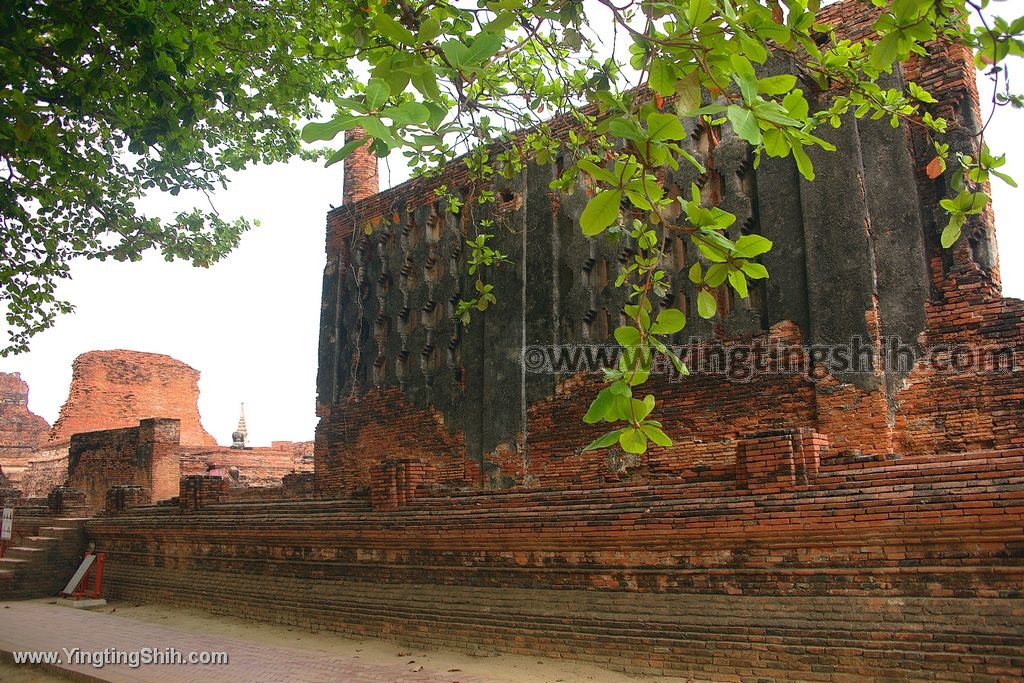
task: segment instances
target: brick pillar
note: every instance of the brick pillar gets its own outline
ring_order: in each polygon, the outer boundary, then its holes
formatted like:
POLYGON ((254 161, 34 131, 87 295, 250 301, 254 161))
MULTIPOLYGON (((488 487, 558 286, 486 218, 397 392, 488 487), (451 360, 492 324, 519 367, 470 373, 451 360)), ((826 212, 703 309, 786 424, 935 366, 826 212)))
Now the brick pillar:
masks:
POLYGON ((201 509, 207 505, 222 501, 228 495, 229 482, 223 478, 198 475, 189 475, 181 479, 179 499, 179 507, 184 512, 191 512, 201 509))
POLYGON ((151 497, 148 491, 144 487, 136 485, 122 485, 112 487, 106 492, 105 507, 105 512, 119 512, 144 505, 148 505, 151 501, 151 497))
POLYGON ((795 436, 794 449, 797 483, 806 484, 817 476, 822 455, 828 451, 829 441, 827 436, 816 432, 810 428, 800 428, 795 436))
POLYGON ((179 485, 181 473, 180 421, 176 419, 158 418, 150 418, 139 422, 139 454, 148 454, 149 461, 145 471, 146 477, 145 486, 149 489, 152 501, 167 500, 179 495, 179 485))
MULTIPOLYGON (((348 156, 344 161, 343 182, 343 204, 347 205, 379 193, 378 161, 376 156, 369 148, 370 144, 364 144, 348 156)), ((345 133, 345 142, 366 137, 366 132, 361 128, 356 128, 345 133)))
POLYGON ((744 435, 738 444, 736 459, 738 484, 745 485, 750 491, 782 490, 806 484, 817 475, 821 455, 828 449, 828 438, 808 428, 775 430, 744 435))
POLYGON ((62 485, 55 488, 47 495, 47 506, 52 513, 60 515, 65 515, 87 511, 88 509, 85 492, 62 485))
POLYGON ((416 497, 418 488, 427 481, 429 468, 424 462, 412 459, 400 459, 396 460, 385 460, 372 468, 370 490, 371 506, 374 511, 394 511, 411 503, 416 497))

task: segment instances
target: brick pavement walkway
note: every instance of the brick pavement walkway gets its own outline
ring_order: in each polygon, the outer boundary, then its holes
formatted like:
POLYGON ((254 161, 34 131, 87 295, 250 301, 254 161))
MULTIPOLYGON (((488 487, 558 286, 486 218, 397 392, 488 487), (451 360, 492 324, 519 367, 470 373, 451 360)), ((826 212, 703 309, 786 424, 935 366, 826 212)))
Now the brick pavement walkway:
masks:
POLYGON ((370 683, 391 682, 416 683, 504 683, 496 679, 486 679, 461 673, 413 672, 400 665, 367 662, 352 656, 331 655, 300 648, 272 647, 235 638, 216 638, 179 628, 158 625, 125 617, 58 606, 39 601, 0 603, 0 650, 8 660, 14 651, 38 650, 62 652, 63 648, 94 652, 112 648, 125 652, 139 651, 145 648, 173 648, 182 653, 212 651, 228 652, 230 663, 226 665, 151 665, 132 668, 126 665, 109 665, 99 669, 86 664, 62 664, 59 668, 74 671, 96 680, 118 683, 162 683, 199 680, 247 683, 261 681, 277 683, 296 682, 308 683, 321 682, 370 683))

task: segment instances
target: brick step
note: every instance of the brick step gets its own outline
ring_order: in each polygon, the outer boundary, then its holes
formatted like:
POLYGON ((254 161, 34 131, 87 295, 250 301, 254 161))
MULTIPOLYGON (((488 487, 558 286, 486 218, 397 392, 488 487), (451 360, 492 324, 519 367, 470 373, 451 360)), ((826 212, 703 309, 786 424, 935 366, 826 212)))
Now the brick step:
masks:
MULTIPOLYGON (((548 565, 540 558, 514 564, 511 557, 502 556, 481 558, 478 552, 467 552, 431 558, 429 565, 420 553, 404 562, 370 558, 359 560, 340 559, 319 561, 320 571, 330 576, 347 577, 353 574, 381 579, 408 574, 412 579, 418 574, 425 578, 436 572, 451 581, 461 574, 471 578, 475 575, 495 574, 515 581, 517 573, 533 577, 549 575, 555 583, 558 577, 579 576, 586 577, 622 575, 629 578, 658 577, 672 578, 697 577, 706 579, 706 583, 720 582, 732 577, 743 577, 748 583, 761 576, 763 582, 778 584, 787 579, 792 580, 843 577, 860 577, 873 580, 896 577, 911 582, 922 576, 976 576, 989 580, 995 577, 1004 577, 1009 581, 1024 580, 1024 560, 1012 565, 1005 564, 1004 558, 994 557, 999 563, 976 558, 948 557, 948 564, 923 563, 910 565, 861 563, 855 566, 839 567, 827 562, 751 562, 726 566, 715 564, 680 566, 658 566, 637 563, 632 557, 623 557, 615 564, 605 561, 570 566, 548 565)), ((253 572, 262 568, 284 573, 305 571, 307 563, 275 558, 250 558, 243 563, 253 572)), ((231 556, 177 554, 180 561, 201 563, 214 570, 220 565, 233 568, 239 565, 239 558, 231 556)), ((135 558, 145 561, 147 554, 107 550, 108 560, 131 564, 135 558)))
MULTIPOLYGON (((200 513, 160 523, 153 519, 149 525, 132 525, 138 533, 176 529, 202 529, 211 533, 222 530, 233 538, 243 538, 249 530, 262 536, 275 529, 285 533, 307 528, 315 537, 343 539, 346 535, 362 539, 367 531, 385 532, 390 542, 403 537, 424 538, 434 535, 448 535, 451 547, 464 547, 465 534, 478 530, 500 530, 500 534, 473 539, 475 548, 501 547, 520 544, 520 537, 510 534, 511 530, 522 527, 540 543, 555 538, 575 537, 589 543, 605 535, 618 535, 617 547, 639 546, 651 549, 659 536, 674 541, 690 535, 694 544, 721 546, 720 540, 733 535, 746 540, 769 539, 774 536, 793 538, 793 546, 819 537, 843 545, 864 544, 865 538, 881 544, 890 539, 902 546, 911 538, 913 542, 963 541, 967 538, 989 537, 993 540, 1011 541, 1024 538, 1024 509, 1023 505, 1019 513, 1014 509, 998 509, 991 514, 947 514, 945 518, 930 514, 920 519, 896 512, 867 520, 872 523, 858 524, 857 516, 836 514, 814 518, 803 514, 780 516, 758 516, 738 510, 733 520, 724 512, 705 523, 693 518, 674 518, 652 512, 633 516, 593 514, 589 519, 551 515, 516 517, 419 518, 413 513, 403 512, 370 516, 341 515, 328 519, 288 516, 259 521, 253 520, 242 529, 233 516, 200 513), (709 525, 715 527, 715 536, 705 534, 709 525), (631 533, 622 537, 624 529, 631 533)), ((90 528, 92 535, 121 527, 117 523, 98 519, 90 528)), ((368 546, 374 541, 368 536, 365 541, 368 546)))
MULTIPOLYGON (((417 612, 501 614, 516 618, 557 622, 569 625, 599 615, 602 622, 640 624, 648 629, 657 624, 683 624, 701 628, 792 629, 813 633, 869 633, 873 639, 886 640, 886 627, 895 620, 907 631, 919 630, 912 638, 928 640, 942 634, 971 632, 980 637, 1011 638, 1024 645, 1024 633, 1019 628, 1019 620, 1024 614, 1024 605, 1005 600, 989 600, 906 598, 885 600, 858 598, 777 598, 666 594, 644 594, 610 591, 592 592, 487 588, 417 584, 383 584, 338 580, 320 582, 317 601, 342 608, 346 605, 356 606, 362 611, 381 609, 385 612, 408 610, 417 612), (943 630, 933 632, 924 627, 941 623, 943 630)), ((180 588, 212 583, 238 583, 240 574, 204 571, 188 573, 196 578, 183 587, 170 578, 156 579, 153 587, 180 588)), ((148 574, 143 570, 130 570, 118 572, 117 582, 131 582, 135 576, 148 574)), ((281 591, 297 585, 303 580, 295 578, 274 582, 281 591)), ((305 600, 285 598, 284 603, 305 604, 305 600)), ((266 598, 280 602, 281 594, 266 598)))
POLYGON ((972 481, 954 481, 938 478, 934 481, 918 480, 894 481, 890 479, 876 487, 860 486, 830 490, 815 486, 774 493, 770 498, 754 498, 746 489, 733 489, 713 496, 709 491, 663 494, 638 494, 630 500, 616 501, 597 495, 589 499, 571 497, 519 504, 498 500, 469 505, 453 505, 449 499, 416 499, 399 513, 440 514, 451 517, 462 515, 479 516, 490 515, 519 516, 525 514, 546 514, 556 511, 561 514, 644 510, 652 506, 680 512, 692 510, 699 516, 719 508, 733 509, 738 506, 766 510, 787 506, 813 507, 839 504, 848 508, 867 506, 889 507, 901 504, 918 507, 930 505, 936 506, 963 498, 972 500, 1019 500, 1024 478, 1023 472, 1018 476, 972 481), (893 501, 893 494, 899 494, 897 501, 893 501))
POLYGON ((28 536, 24 539, 34 544, 47 545, 51 545, 57 543, 60 539, 54 536, 28 536))
MULTIPOLYGON (((812 490, 779 493, 767 498, 755 498, 743 490, 730 496, 682 495, 677 491, 671 495, 638 495, 632 499, 618 501, 600 497, 585 499, 566 498, 560 501, 534 501, 529 505, 508 505, 499 500, 485 505, 457 506, 443 500, 419 499, 396 512, 386 513, 357 512, 338 510, 287 511, 274 512, 275 520, 293 517, 322 519, 343 518, 390 518, 395 515, 413 517, 428 523, 434 518, 516 518, 540 515, 590 519, 597 515, 639 513, 696 517, 720 515, 723 508, 730 514, 772 514, 782 510, 791 514, 806 510, 825 510, 834 516, 841 510, 852 510, 861 517, 871 508, 899 511, 906 510, 926 511, 956 509, 959 505, 972 509, 1019 507, 1024 511, 1024 476, 1000 479, 998 483, 947 482, 925 486, 919 482, 891 483, 877 489, 867 488, 849 492, 833 492, 812 490)), ((212 506, 198 511, 193 515, 251 517, 246 510, 212 506)), ((146 517, 155 521, 161 517, 146 517)))
MULTIPOLYGON (((339 517, 372 518, 415 517, 415 523, 431 523, 436 515, 450 520, 465 517, 484 519, 489 516, 502 520, 525 518, 539 515, 591 519, 599 515, 642 513, 687 518, 716 518, 724 508, 734 515, 756 510, 758 515, 771 515, 786 508, 791 517, 807 510, 826 511, 833 517, 843 510, 856 510, 856 517, 864 517, 872 507, 891 512, 915 511, 922 513, 947 510, 963 499, 972 511, 1018 501, 1024 513, 1024 471, 1021 476, 1009 477, 1004 472, 999 480, 923 482, 917 479, 900 483, 887 480, 879 487, 862 487, 859 481, 856 489, 821 490, 815 487, 776 494, 766 501, 753 499, 746 490, 732 488, 727 495, 709 495, 708 491, 688 491, 683 488, 648 487, 581 492, 505 494, 461 498, 417 499, 411 506, 396 513, 370 513, 365 505, 340 505, 334 501, 308 501, 268 504, 222 503, 205 507, 194 516, 223 515, 249 519, 255 511, 273 513, 276 519, 288 518, 294 512, 303 518, 331 519, 339 517), (899 494, 899 502, 893 502, 893 494, 899 494)), ((174 515, 137 515, 136 517, 174 519, 174 515)), ((124 524, 132 515, 124 514, 120 518, 124 524)))
POLYGON ((15 516, 15 531, 19 538, 19 545, 11 549, 11 556, 0 561, 0 568, 13 569, 13 576, 8 582, 0 584, 0 598, 5 599, 41 597, 55 595, 72 574, 84 548, 84 526, 87 518, 55 518, 51 516, 32 517, 27 515, 21 517, 15 516))
POLYGON ((17 559, 31 560, 35 555, 48 552, 45 548, 26 546, 14 546, 7 549, 5 556, 17 559))
MULTIPOLYGON (((813 665, 826 665, 829 671, 878 675, 884 672, 902 678, 929 670, 975 670, 975 665, 990 669, 1015 666, 1024 652, 1019 638, 1007 644, 1001 642, 983 643, 984 636, 951 632, 946 642, 930 642, 919 637, 891 637, 898 624, 890 623, 870 639, 856 633, 854 638, 824 629, 809 632, 805 625, 789 629, 777 626, 754 632, 717 633, 706 627, 669 631, 664 623, 634 620, 626 628, 599 619, 583 622, 579 617, 534 619, 482 604, 476 613, 455 613, 445 610, 414 610, 398 601, 394 603, 358 602, 358 596, 319 591, 315 600, 306 601, 263 594, 233 594, 230 600, 215 592, 204 591, 194 580, 186 586, 174 586, 175 602, 244 616, 258 614, 275 620, 296 613, 296 622, 365 635, 384 635, 436 646, 440 642, 451 647, 451 637, 460 640, 459 649, 491 650, 497 644, 513 645, 532 638, 533 653, 551 653, 553 644, 564 643, 574 656, 606 662, 628 670, 638 661, 661 662, 674 671, 716 665, 735 666, 735 672, 764 659, 751 653, 768 651, 786 654, 780 663, 790 675, 810 670, 813 665), (620 662, 610 661, 609 653, 626 653, 620 662), (225 604, 210 599, 214 595, 225 604)), ((145 580, 139 581, 137 597, 159 595, 159 587, 145 580)), ((653 664, 638 665, 640 673, 658 667, 653 664)), ((122 580, 120 589, 132 592, 129 584, 122 580)), ((213 589, 221 583, 213 582, 206 588, 213 589)))
MULTIPOLYGON (((327 623, 357 624, 375 620, 382 623, 425 624, 434 630, 443 632, 460 628, 518 632, 529 631, 552 639, 590 637, 617 641, 633 640, 646 646, 681 647, 700 649, 733 647, 738 650, 752 645, 812 648, 823 650, 855 651, 860 657, 871 653, 936 657, 948 655, 952 660, 961 656, 959 646, 968 635, 972 655, 1007 664, 1024 653, 1024 640, 998 637, 984 638, 962 633, 948 635, 944 640, 907 637, 902 632, 886 637, 865 637, 861 633, 830 632, 827 637, 809 635, 804 627, 792 629, 777 627, 724 630, 663 623, 617 623, 592 620, 529 619, 515 614, 458 614, 437 610, 413 610, 396 606, 360 608, 351 602, 324 602, 314 606, 302 605, 300 610, 307 618, 320 614, 327 623), (657 629, 657 635, 652 635, 652 627, 657 629)), ((246 601, 269 610, 282 607, 279 601, 246 601)))

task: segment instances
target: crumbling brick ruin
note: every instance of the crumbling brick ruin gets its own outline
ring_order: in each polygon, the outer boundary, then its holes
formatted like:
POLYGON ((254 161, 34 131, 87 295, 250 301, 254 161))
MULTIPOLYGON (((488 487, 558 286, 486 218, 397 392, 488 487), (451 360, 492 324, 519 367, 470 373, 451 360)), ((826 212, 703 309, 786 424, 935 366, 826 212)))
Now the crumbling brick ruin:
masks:
POLYGON ((0 373, 0 466, 7 477, 13 482, 20 482, 21 476, 37 448, 47 440, 50 430, 50 426, 45 419, 31 412, 28 408, 29 387, 21 378, 19 374, 0 373))
POLYGON ((217 442, 202 426, 198 410, 199 386, 199 372, 170 356, 126 350, 84 352, 75 359, 69 395, 53 428, 51 442, 67 442, 74 434, 135 425, 141 420, 153 417, 172 417, 180 421, 181 443, 187 446, 216 446, 217 442))
POLYGON ((116 497, 118 508, 168 501, 178 496, 181 476, 208 475, 229 479, 233 497, 244 498, 251 487, 272 489, 261 494, 270 498, 312 493, 306 480, 283 486, 286 476, 305 474, 311 479, 313 442, 275 442, 269 447, 228 448, 219 446, 201 424, 198 409, 198 371, 167 355, 120 350, 85 352, 75 360, 68 398, 52 431, 45 421, 27 410, 28 386, 16 375, 0 375, 4 400, 0 417, 0 466, 7 475, 3 487, 5 501, 23 506, 44 502, 56 488, 82 497, 79 508, 86 513, 103 511, 112 488, 137 487, 128 498, 116 497))
MULTIPOLYGON (((765 354, 768 370, 783 370, 795 345, 863 345, 867 371, 759 372, 732 378, 707 370, 678 382, 663 376, 651 381, 674 445, 637 458, 616 451, 581 453, 598 431, 580 420, 598 385, 592 373, 524 373, 522 347, 605 342, 623 301, 611 283, 625 248, 582 238, 576 221, 587 196, 582 186, 565 196, 547 190, 556 169, 534 165, 497 187, 495 246, 513 255, 514 265, 493 271, 499 302, 462 329, 451 310, 464 291, 466 215, 449 213, 433 192, 440 182, 459 192, 468 178, 457 162, 435 180, 416 180, 384 192, 348 183, 350 202, 328 214, 319 368, 314 499, 308 478, 291 482, 308 497, 233 500, 226 480, 197 474, 182 480, 177 505, 146 505, 133 485, 109 493, 107 512, 87 523, 87 535, 107 556, 108 597, 192 606, 227 614, 481 653, 497 650, 593 660, 615 669, 726 681, 1017 680, 1024 660, 1022 577, 1024 573, 1024 302, 1001 298, 990 215, 950 252, 936 244, 943 179, 927 179, 928 148, 913 129, 853 120, 830 136, 840 152, 814 156, 818 181, 806 184, 788 159, 749 164, 749 150, 724 127, 717 140, 692 123, 691 152, 714 161, 717 176, 681 171, 665 178, 670 193, 697 182, 740 218, 737 228, 766 234, 776 245, 763 260, 773 275, 748 301, 721 299, 722 318, 707 324, 691 314, 693 292, 676 267, 673 294, 662 303, 689 312, 684 336, 727 345, 789 343, 765 354), (918 363, 882 365, 873 352, 897 336, 918 363)), ((949 143, 960 150, 977 126, 977 100, 967 51, 936 43, 930 57, 905 64, 896 79, 914 79, 937 95, 936 112, 953 122, 949 143)), ((868 29, 872 9, 848 0, 823 12, 853 35, 868 29)), ((355 179, 376 183, 367 158, 355 158, 355 179)))

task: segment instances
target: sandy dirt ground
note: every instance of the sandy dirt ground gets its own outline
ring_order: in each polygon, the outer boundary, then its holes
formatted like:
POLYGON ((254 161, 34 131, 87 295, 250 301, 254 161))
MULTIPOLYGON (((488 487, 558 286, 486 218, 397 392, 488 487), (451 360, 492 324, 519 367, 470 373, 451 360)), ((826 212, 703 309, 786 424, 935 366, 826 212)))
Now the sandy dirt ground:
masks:
MULTIPOLYGON (((112 602, 97 611, 209 635, 212 648, 219 636, 299 650, 308 650, 367 660, 372 663, 394 664, 397 659, 413 673, 421 668, 434 672, 495 677, 518 683, 637 683, 641 682, 676 683, 695 680, 690 678, 633 676, 608 670, 589 664, 557 659, 500 654, 489 656, 472 656, 458 652, 407 647, 392 641, 372 639, 353 639, 340 634, 328 632, 313 633, 293 628, 210 614, 197 610, 157 605, 112 602)), ((26 683, 62 680, 54 675, 0 661, 0 681, 7 683, 26 683)))

